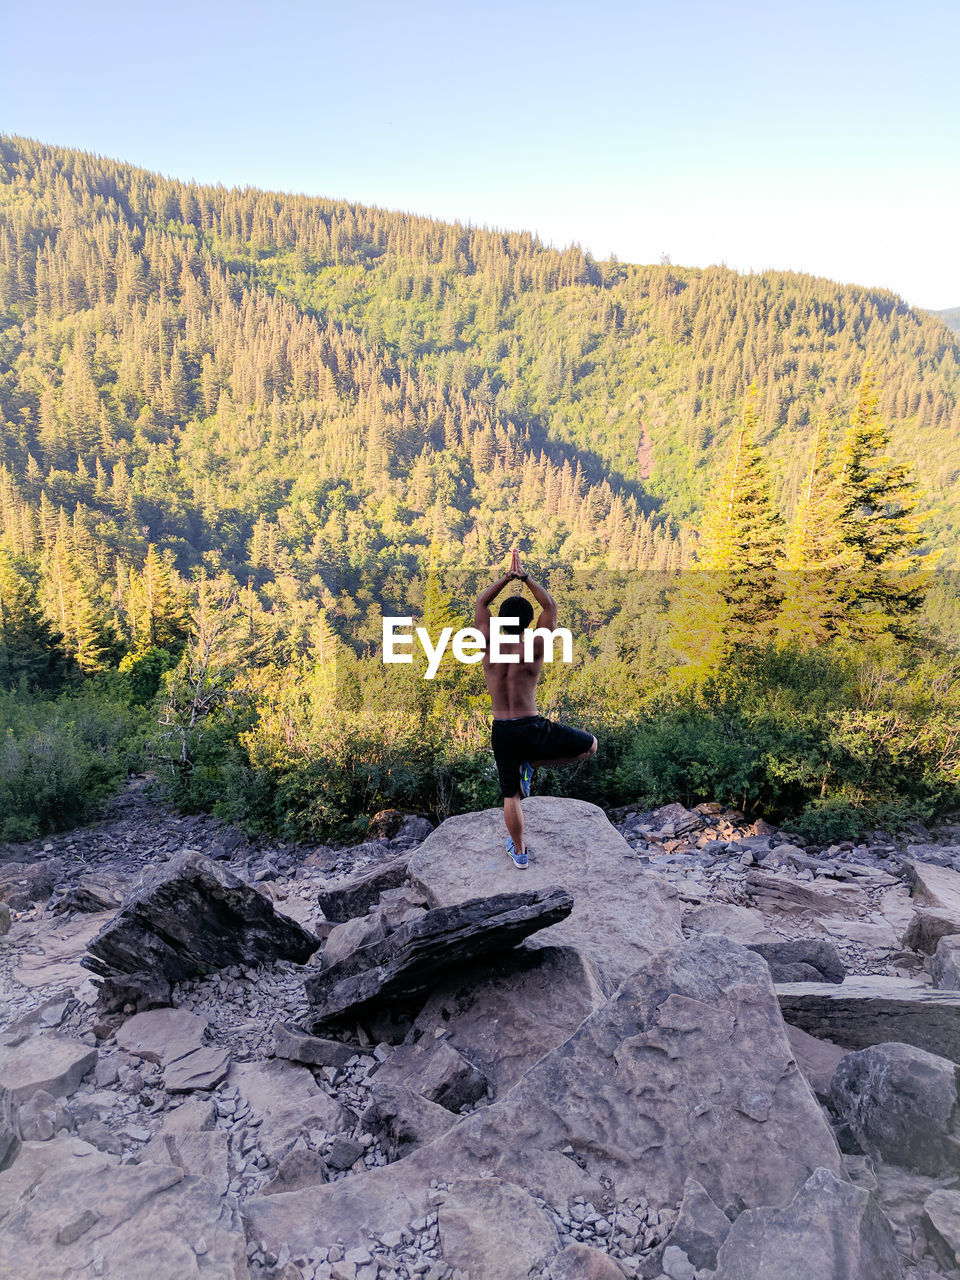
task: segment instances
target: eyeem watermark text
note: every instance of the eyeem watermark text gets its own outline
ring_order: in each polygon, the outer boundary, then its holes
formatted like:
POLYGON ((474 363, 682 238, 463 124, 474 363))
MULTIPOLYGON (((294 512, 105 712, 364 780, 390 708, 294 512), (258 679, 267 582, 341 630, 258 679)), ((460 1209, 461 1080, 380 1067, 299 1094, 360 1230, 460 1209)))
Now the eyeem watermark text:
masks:
MULTIPOLYGON (((452 653, 457 660, 468 665, 482 662, 486 646, 484 636, 477 628, 469 627, 454 632, 452 627, 442 628, 435 646, 426 628, 417 626, 414 632, 428 660, 425 679, 434 679, 452 636, 452 653)), ((388 664, 413 662, 413 653, 401 650, 412 649, 414 637, 410 632, 413 625, 413 617, 383 617, 383 663, 388 664)), ((523 662, 534 662, 536 638, 541 637, 544 643, 544 662, 554 661, 554 644, 560 640, 560 661, 572 663, 572 633, 566 628, 526 630, 523 637, 523 662)), ((521 653, 505 651, 501 645, 518 639, 516 630, 510 631, 510 620, 493 617, 490 622, 490 639, 489 660, 493 663, 520 663, 521 653)))

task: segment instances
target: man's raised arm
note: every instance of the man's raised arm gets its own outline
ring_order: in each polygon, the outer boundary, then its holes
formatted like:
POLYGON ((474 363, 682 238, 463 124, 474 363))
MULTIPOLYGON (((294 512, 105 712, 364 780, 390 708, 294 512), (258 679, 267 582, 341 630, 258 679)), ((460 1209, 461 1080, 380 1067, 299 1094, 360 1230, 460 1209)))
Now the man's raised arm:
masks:
POLYGON ((541 606, 541 614, 536 624, 537 628, 544 628, 548 630, 555 630, 557 623, 557 605, 555 600, 545 588, 534 580, 529 574, 520 569, 518 557, 516 563, 516 577, 528 587, 535 600, 541 606))
POLYGON ((504 575, 481 593, 476 602, 474 623, 476 628, 488 638, 491 617, 490 610, 490 605, 510 581, 516 576, 512 570, 504 575))

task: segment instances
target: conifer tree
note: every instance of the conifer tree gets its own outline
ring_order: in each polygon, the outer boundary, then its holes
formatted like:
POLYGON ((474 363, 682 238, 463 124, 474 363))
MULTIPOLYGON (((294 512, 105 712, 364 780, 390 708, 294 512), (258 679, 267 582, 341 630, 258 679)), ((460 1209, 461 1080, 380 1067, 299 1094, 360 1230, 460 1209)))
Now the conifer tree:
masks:
POLYGON ((783 643, 795 643, 806 649, 840 635, 848 618, 855 587, 853 556, 844 539, 841 516, 842 502, 828 451, 827 419, 822 413, 818 419, 808 473, 799 497, 783 563, 784 600, 777 624, 777 639, 783 643))
POLYGON ((66 671, 63 652, 57 635, 44 617, 31 584, 17 572, 9 556, 0 549, 0 688, 9 688, 22 679, 41 688, 52 688, 64 678, 66 671))
POLYGON ((887 452, 891 435, 879 411, 879 397, 872 369, 867 365, 861 381, 856 402, 837 463, 836 476, 839 527, 851 564, 854 587, 852 628, 855 634, 868 635, 886 631, 905 636, 914 634, 913 617, 922 604, 927 584, 926 577, 935 557, 920 553, 924 538, 918 507, 918 496, 907 467, 893 461, 887 452))
POLYGON ((698 554, 698 567, 688 572, 676 609, 674 623, 675 645, 699 673, 716 669, 733 647, 761 642, 769 636, 782 596, 777 566, 782 554, 782 521, 773 505, 769 470, 757 443, 756 386, 749 388, 740 421, 731 438, 722 472, 706 508, 698 554))

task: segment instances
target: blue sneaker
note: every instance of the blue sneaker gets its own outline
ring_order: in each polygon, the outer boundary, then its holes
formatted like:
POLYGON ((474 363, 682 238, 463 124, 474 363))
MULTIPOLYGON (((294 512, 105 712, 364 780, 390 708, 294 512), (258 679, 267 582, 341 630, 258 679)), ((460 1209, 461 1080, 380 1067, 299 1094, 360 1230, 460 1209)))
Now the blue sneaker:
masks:
POLYGON ((524 798, 528 798, 531 793, 531 789, 536 770, 528 761, 521 765, 520 774, 521 793, 524 798))
POLYGON ((526 850, 521 853, 517 852, 512 838, 508 836, 506 839, 506 851, 511 857, 516 867, 520 869, 527 869, 528 865, 528 854, 526 850))

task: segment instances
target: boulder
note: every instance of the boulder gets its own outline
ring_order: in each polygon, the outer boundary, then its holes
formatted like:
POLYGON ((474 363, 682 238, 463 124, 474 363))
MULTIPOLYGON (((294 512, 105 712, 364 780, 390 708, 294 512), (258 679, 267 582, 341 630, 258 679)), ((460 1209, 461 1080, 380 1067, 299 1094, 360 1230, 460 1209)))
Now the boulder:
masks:
POLYGON ((400 887, 407 878, 407 868, 411 856, 407 853, 379 863, 376 867, 343 881, 333 883, 322 888, 318 895, 318 902, 327 920, 340 923, 365 914, 375 904, 383 891, 400 887))
POLYGON ((840 1118, 847 1124, 860 1147, 870 1156, 935 1176, 960 1167, 960 1133, 957 1129, 960 1071, 955 1063, 905 1043, 882 1043, 845 1056, 838 1065, 831 1083, 831 1103, 840 1118))
POLYGON ((432 1037, 423 1037, 414 1044, 404 1044, 395 1048, 377 1071, 374 1079, 383 1084, 401 1085, 429 1101, 453 1112, 459 1112, 464 1105, 475 1103, 486 1094, 488 1086, 487 1078, 450 1044, 432 1037))
POLYGON ((263 1189, 263 1194, 275 1194, 325 1183, 329 1176, 327 1164, 318 1152, 309 1148, 303 1138, 298 1138, 293 1147, 280 1161, 275 1175, 263 1189))
POLYGON ((0 864, 0 900, 16 911, 28 910, 35 902, 46 901, 65 873, 66 864, 63 858, 52 857, 30 862, 11 861, 0 864))
POLYGON ((259 1147, 275 1165, 292 1149, 299 1137, 314 1129, 335 1133, 354 1126, 350 1116, 343 1108, 319 1087, 308 1069, 276 1058, 264 1064, 234 1062, 230 1069, 228 1084, 236 1086, 256 1117, 260 1118, 259 1147))
POLYGON ((0 903, 0 937, 9 932, 11 926, 12 920, 11 910, 6 903, 0 903))
POLYGON ((956 1267, 960 1262, 960 1191, 945 1189, 940 1189, 932 1193, 924 1202, 924 1212, 927 1228, 934 1250, 944 1267, 956 1267))
POLYGON ((730 1231, 730 1220, 714 1202, 701 1184, 690 1177, 685 1186, 677 1220, 662 1244, 648 1253, 642 1260, 639 1274, 644 1277, 653 1277, 659 1274, 666 1249, 674 1247, 680 1249, 694 1267, 710 1270, 716 1268, 718 1251, 730 1231))
POLYGON ((354 1047, 343 1042, 312 1036, 294 1023, 280 1022, 274 1028, 273 1056, 312 1066, 323 1066, 342 1067, 356 1052, 354 1047))
POLYGON ((557 1205, 581 1193, 595 1203, 612 1181, 620 1197, 644 1196, 655 1206, 676 1206, 689 1177, 695 1178, 719 1206, 785 1203, 820 1165, 840 1173, 843 1163, 825 1118, 791 1055, 767 965, 758 955, 718 937, 707 936, 694 943, 666 948, 651 958, 563 1044, 550 1052, 494 1103, 458 1120, 446 1133, 396 1163, 317 1188, 284 1195, 248 1198, 245 1208, 254 1235, 276 1250, 286 1241, 295 1254, 319 1237, 361 1245, 372 1222, 382 1230, 400 1230, 429 1211, 430 1180, 494 1176, 557 1205))
POLYGON ((50 1032, 29 1038, 12 1047, 0 1048, 0 1087, 7 1088, 14 1102, 23 1103, 39 1090, 43 1090, 55 1097, 66 1097, 75 1092, 84 1076, 96 1065, 97 1049, 71 1038, 50 1032))
POLYGON ((584 1020, 605 1002, 593 967, 572 947, 535 947, 536 937, 506 955, 456 969, 456 973, 439 983, 414 1024, 415 1031, 430 1039, 440 1034, 483 1073, 498 1094, 504 1092, 551 1050, 566 1041, 584 1020))
POLYGON ((920 908, 915 911, 902 937, 902 945, 923 954, 934 954, 941 938, 960 934, 960 913, 944 910, 940 908, 920 908))
POLYGON ((850 977, 841 984, 823 983, 800 983, 776 984, 784 1020, 812 1034, 852 1049, 893 1041, 903 1042, 960 1063, 960 993, 935 990, 916 980, 873 975, 850 977))
POLYGON ((934 986, 939 989, 955 991, 960 990, 960 935, 942 937, 939 941, 930 963, 930 971, 934 986))
POLYGON ((392 1160, 401 1159, 416 1147, 426 1145, 447 1131, 455 1121, 454 1113, 414 1092, 404 1085, 374 1077, 370 1089, 370 1102, 361 1117, 365 1130, 378 1138, 392 1160))
POLYGON ((555 887, 474 899, 455 906, 437 908, 396 930, 381 942, 359 949, 330 967, 308 977, 305 986, 312 1008, 314 1030, 327 1023, 398 999, 427 994, 439 978, 461 963, 511 948, 532 933, 567 917, 574 906, 569 894, 555 887))
POLYGON ((834 1170, 817 1169, 785 1208, 768 1206, 748 1209, 737 1217, 718 1253, 718 1267, 710 1280, 759 1280, 760 1276, 783 1280, 863 1280, 902 1280, 902 1268, 890 1225, 876 1207, 867 1191, 841 1179, 834 1170))
POLYGON ((19 1108, 18 1119, 20 1138, 25 1141, 47 1141, 53 1138, 58 1130, 72 1131, 75 1127, 74 1118, 58 1099, 43 1090, 38 1090, 25 1102, 19 1108))
POLYGON ((443 1258, 448 1266, 488 1280, 516 1280, 557 1252, 560 1244, 556 1226, 523 1188, 495 1177, 457 1179, 438 1211, 438 1226, 443 1258))
POLYGON ((71 912, 88 913, 95 913, 115 910, 121 903, 121 895, 115 887, 104 879, 93 875, 81 876, 77 884, 68 888, 50 907, 52 914, 66 914, 71 912))
POLYGON ((941 908, 960 916, 960 873, 950 868, 936 865, 924 861, 914 860, 904 863, 905 877, 911 885, 913 897, 919 904, 935 908, 941 908))
POLYGON ((367 914, 336 925, 329 933, 320 956, 322 967, 329 968, 350 956, 361 948, 385 939, 388 931, 385 916, 376 910, 371 910, 367 914))
POLYGON ((856 915, 858 908, 870 902, 860 886, 819 882, 815 887, 787 876, 769 874, 758 871, 747 871, 744 887, 745 895, 765 911, 808 916, 856 915))
POLYGON ((826 981, 834 983, 842 983, 846 975, 846 968, 835 944, 826 939, 799 938, 773 942, 758 942, 746 944, 768 962, 774 982, 795 981, 826 981), (798 976, 784 970, 793 970, 799 966, 808 971, 798 976))
POLYGON ((218 1186, 206 1179, 165 1164, 121 1164, 118 1158, 75 1138, 57 1138, 46 1143, 25 1143, 16 1162, 0 1175, 0 1202, 5 1206, 0 1222, 0 1258, 14 1262, 16 1270, 5 1269, 5 1274, 48 1280, 82 1275, 131 1278, 149 1274, 150 1280, 247 1280, 245 1232, 234 1200, 222 1197, 218 1186))
POLYGON ((147 995, 155 995, 156 988, 236 964, 251 965, 283 958, 304 964, 320 943, 297 923, 277 913, 270 898, 241 880, 220 864, 188 849, 148 876, 111 921, 91 941, 83 965, 108 980, 114 979, 135 993, 139 986, 147 995))
MULTIPOLYGON (((659 876, 639 869, 630 847, 598 807, 580 800, 535 796, 523 802, 527 834, 532 851, 528 869, 522 873, 524 888, 562 887, 574 900, 574 909, 565 920, 543 931, 528 946, 570 946, 593 966, 596 981, 607 997, 657 950, 681 941, 677 891, 659 876)), ((517 872, 504 851, 505 830, 501 808, 449 818, 430 834, 409 861, 409 877, 433 907, 446 907, 502 892, 505 886, 516 883, 517 872)))

